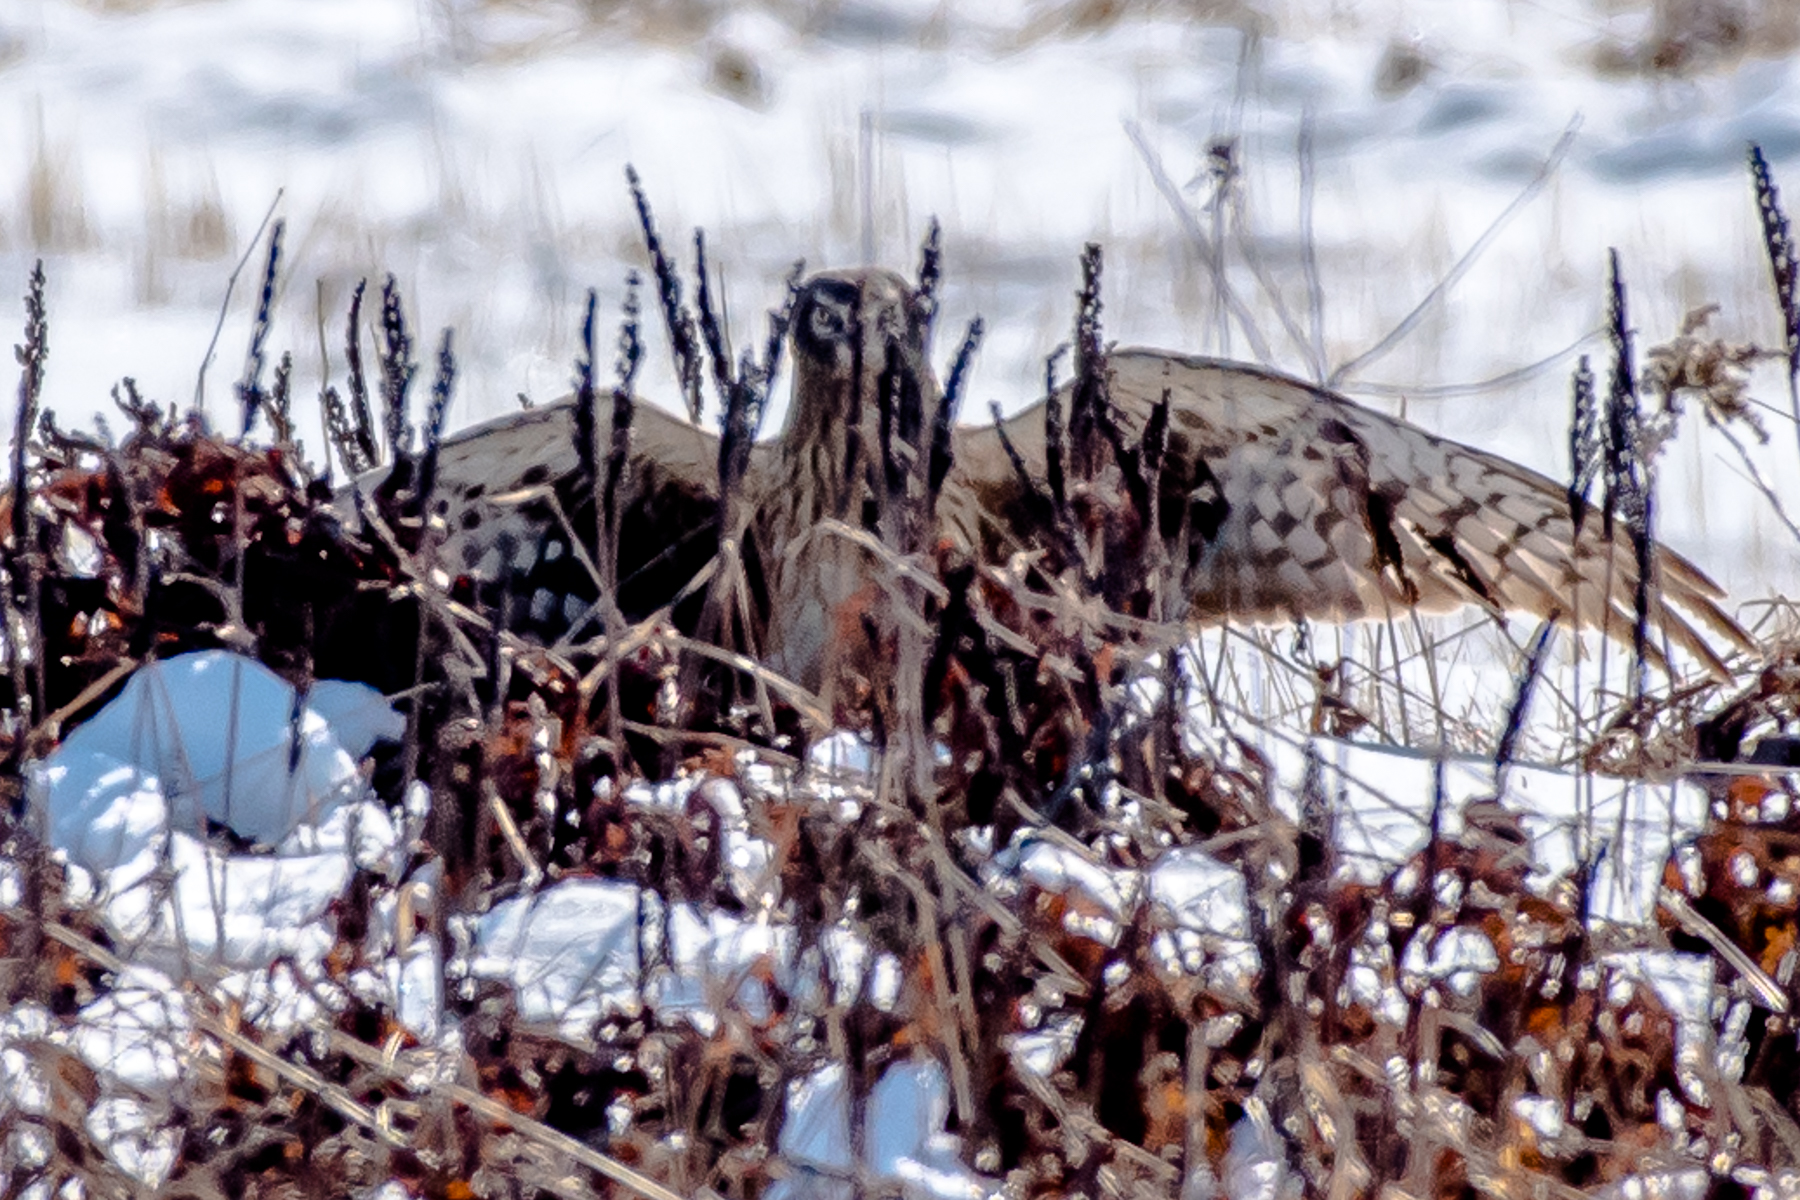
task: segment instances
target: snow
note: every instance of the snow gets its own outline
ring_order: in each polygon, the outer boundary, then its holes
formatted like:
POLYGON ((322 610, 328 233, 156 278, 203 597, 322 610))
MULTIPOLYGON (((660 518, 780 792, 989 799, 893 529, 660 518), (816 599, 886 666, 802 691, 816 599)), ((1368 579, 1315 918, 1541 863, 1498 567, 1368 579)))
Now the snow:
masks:
POLYGON ((1454 994, 1465 997, 1474 995, 1479 982, 1478 976, 1499 969, 1499 959, 1491 941, 1481 931, 1460 927, 1453 927, 1442 932, 1427 950, 1419 938, 1408 942, 1406 957, 1402 961, 1402 967, 1409 974, 1427 979, 1443 980, 1454 994))
POLYGON ((1242 916, 1246 909, 1245 882, 1241 872, 1194 847, 1179 847, 1169 852, 1148 873, 1149 894, 1165 915, 1161 918, 1173 927, 1224 936, 1244 936, 1242 916))
POLYGON ((1071 1014, 1055 1014, 1037 1030, 1011 1035, 1007 1045, 1009 1053, 1020 1068, 1047 1079, 1064 1065, 1074 1050, 1082 1023, 1081 1018, 1071 1014))
POLYGON ((793 960, 793 930, 773 923, 765 916, 745 918, 684 903, 671 907, 668 922, 668 969, 657 978, 653 1001, 664 1020, 681 1015, 703 1033, 711 1035, 723 1019, 746 1019, 755 1024, 773 1016, 765 978, 791 984, 788 967, 793 960))
MULTIPOLYGON (((622 167, 636 163, 673 245, 704 224, 737 327, 757 325, 789 263, 909 265, 928 214, 946 226, 945 330, 981 312, 991 333, 976 368, 972 412, 1031 399, 1047 352, 1067 335, 1077 250, 1092 238, 1108 246, 1108 332, 1123 342, 1248 355, 1242 331, 1222 336, 1188 222, 1211 222, 1208 147, 1234 136, 1250 242, 1280 289, 1276 301, 1239 267, 1232 278, 1283 368, 1308 373, 1312 350, 1281 335, 1281 309, 1305 322, 1297 145, 1308 128, 1314 157, 1313 236, 1324 293, 1322 345, 1329 362, 1345 363, 1393 328, 1532 178, 1573 118, 1580 126, 1553 184, 1510 223, 1440 309, 1363 378, 1371 402, 1560 475, 1568 360, 1494 398, 1433 396, 1432 387, 1491 378, 1564 350, 1598 324, 1608 246, 1622 250, 1641 337, 1667 337, 1688 307, 1718 299, 1727 336, 1779 340, 1741 156, 1755 138, 1789 182, 1800 148, 1800 64, 1756 50, 1716 69, 1659 77, 1606 67, 1651 36, 1641 12, 1597 4, 1523 8, 1498 0, 1443 7, 1388 0, 1324 7, 1275 1, 1210 23, 1119 5, 1123 18, 1080 29, 1051 5, 832 5, 800 21, 771 8, 713 7, 711 24, 673 36, 653 10, 598 17, 592 5, 338 0, 92 5, 70 0, 16 0, 0 13, 0 172, 50 190, 65 228, 35 236, 27 192, 0 204, 0 275, 22 281, 32 255, 49 249, 53 339, 47 398, 71 427, 102 410, 117 377, 132 372, 155 399, 190 401, 232 266, 276 197, 290 228, 274 345, 294 349, 301 432, 316 431, 319 318, 340 377, 342 308, 354 279, 397 273, 420 331, 455 326, 462 360, 452 423, 484 419, 567 390, 583 289, 595 285, 611 314, 639 242, 622 167), (1186 213, 1159 191, 1127 125, 1167 172, 1186 213), (1396 53, 1420 63, 1416 76, 1389 77, 1396 53)), ((1663 468, 1663 531, 1743 597, 1792 579, 1784 533, 1704 431, 1689 430, 1663 468)), ((253 285, 239 281, 208 390, 215 418, 242 344, 253 285)), ((672 374, 653 352, 644 391, 672 406, 672 374)), ((18 327, 18 286, 0 289, 0 323, 18 327)), ((1792 506, 1800 493, 1793 471, 1766 470, 1792 506)))
MULTIPOLYGON (((197 977, 240 1004, 247 1019, 289 1029, 317 1014, 321 962, 337 937, 329 913, 358 869, 392 868, 400 834, 369 788, 361 763, 376 740, 401 733, 399 718, 377 692, 358 684, 320 681, 303 697, 261 664, 226 651, 204 651, 148 663, 32 771, 31 802, 42 807, 53 847, 70 869, 72 901, 92 901, 129 965, 107 990, 62 1027, 46 1026, 21 1009, 0 1030, 0 1075, 15 1076, 0 1092, 27 1111, 41 1102, 41 1066, 9 1047, 34 1042, 66 1047, 97 1071, 102 1091, 88 1114, 88 1130, 121 1167, 150 1187, 159 1184, 174 1163, 176 1131, 169 1126, 171 1089, 188 1071, 192 1037, 189 1002, 173 981, 197 977), (210 822, 258 846, 252 853, 232 853, 208 834, 210 822)), ((401 1015, 430 1028, 416 1005, 401 1004, 401 1015)), ((397 959, 403 975, 420 956, 397 959)))
MULTIPOLYGON (((870 1091, 867 1102, 864 1164, 872 1182, 900 1183, 906 1196, 947 1200, 979 1200, 1000 1194, 1000 1182, 975 1175, 958 1159, 956 1139, 942 1130, 949 1111, 949 1083, 937 1062, 915 1057, 888 1066, 870 1091)), ((771 1188, 771 1196, 783 1200, 822 1196, 855 1195, 846 1069, 835 1063, 789 1085, 786 1116, 776 1149, 796 1171, 771 1188)))
POLYGON ((581 1038, 590 1035, 593 1026, 604 1016, 638 1012, 640 892, 635 886, 594 880, 567 880, 533 896, 504 901, 478 919, 471 970, 476 976, 506 980, 516 989, 520 1016, 529 1021, 549 1022, 581 1038))
MULTIPOLYGON (((58 1036, 110 1081, 93 1129, 140 1178, 154 1182, 173 1160, 156 1098, 177 1078, 191 1026, 173 979, 197 973, 242 1002, 251 1020, 290 1029, 332 1002, 308 993, 335 938, 328 912, 358 866, 387 873, 367 951, 374 966, 349 982, 428 1042, 456 1036, 444 1002, 445 963, 435 939, 412 934, 415 918, 437 903, 442 871, 431 861, 401 879, 396 852, 411 839, 371 797, 359 762, 377 738, 399 732, 392 710, 365 687, 321 682, 304 698, 256 663, 217 650, 149 664, 38 768, 34 783, 58 848, 137 964, 60 1035, 20 1012, 0 1034, 0 1071, 14 1075, 14 1103, 35 1104, 37 1070, 7 1045, 58 1036), (229 853, 205 833, 208 819, 262 845, 251 853, 229 853)), ((667 812, 705 813, 725 842, 728 880, 746 912, 672 902, 625 881, 572 877, 534 887, 462 922, 468 949, 448 974, 505 984, 520 1020, 591 1042, 606 1022, 645 1013, 713 1035, 725 1024, 771 1018, 771 984, 801 1004, 839 1003, 860 992, 891 1010, 906 983, 906 969, 892 953, 874 953, 851 923, 828 928, 820 948, 799 946, 781 898, 774 848, 755 834, 762 797, 725 778, 692 773, 665 784, 628 786, 627 801, 667 812)), ((1667 853, 1698 828, 1706 801, 1692 783, 1668 785, 1675 803, 1636 796, 1640 786, 1518 765, 1497 780, 1490 762, 1288 735, 1268 725, 1246 733, 1274 769, 1274 809, 1294 822, 1322 796, 1348 873, 1374 878, 1402 869, 1425 843, 1435 794, 1445 832, 1456 833, 1466 804, 1494 799, 1525 817, 1540 887, 1571 867, 1576 837, 1627 836, 1606 858, 1595 915, 1629 923, 1647 918, 1667 853)), ((1139 870, 1120 866, 1053 829, 1023 831, 981 865, 981 883, 1002 899, 1028 888, 1062 897, 1068 933, 1110 946, 1129 923, 1148 922, 1165 970, 1247 979, 1257 968, 1244 875, 1196 845, 1170 846, 1139 870)), ((960 1166, 955 1139, 943 1131, 947 1086, 937 1065, 920 1058, 890 1065, 870 1096, 865 1167, 916 1195, 974 1197, 995 1186, 960 1166)), ((780 1149, 795 1170, 783 1188, 848 1186, 842 1068, 828 1064, 792 1088, 780 1149)), ((1717 971, 1709 957, 1641 952, 1609 958, 1616 980, 1643 979, 1671 1006, 1689 1059, 1709 1052, 1717 971)), ((1401 975, 1409 989, 1436 982, 1462 995, 1500 962, 1482 932, 1457 926, 1409 943, 1401 975)), ((806 779, 822 812, 854 812, 874 777, 867 745, 840 737, 815 753, 806 779)), ((1047 1077, 1069 1056, 1080 1017, 1031 1003, 1007 1049, 1021 1065, 1047 1077)), ((1270 1169, 1227 1157, 1252 1192, 1282 1185, 1270 1169)), ((415 786, 400 823, 414 829, 430 799, 415 786)), ((1253 1156, 1258 1127, 1249 1116, 1234 1137, 1253 1156)), ((1351 984, 1368 992, 1371 963, 1357 961, 1351 984)), ((1683 1087, 1704 1100, 1703 1075, 1688 1070, 1683 1087)), ((1361 998, 1386 1012, 1403 999, 1372 993, 1361 998)))
POLYGON ((850 1172, 855 1164, 850 1150, 849 1109, 846 1087, 846 1068, 841 1064, 833 1064, 791 1084, 788 1093, 789 1116, 784 1122, 777 1150, 798 1167, 831 1172, 850 1172))
POLYGON ((1284 1200, 1304 1193, 1301 1183, 1288 1168, 1285 1147, 1260 1100, 1253 1099, 1246 1107, 1246 1113, 1233 1128, 1228 1149, 1221 1165, 1221 1181, 1225 1195, 1242 1200, 1284 1200))
POLYGON ((1116 939, 1119 925, 1135 905, 1139 882, 1133 873, 1115 871, 1093 861, 1083 847, 1060 839, 1028 837, 995 857, 993 869, 1048 892, 1081 901, 1080 907, 1071 911, 1068 920, 1108 944, 1116 939))
MULTIPOLYGON (((1792 203, 1800 193, 1800 61, 1751 57, 1731 69, 1655 78, 1595 66, 1649 36, 1643 12, 1474 0, 1462 4, 1258 5, 1258 33, 1153 15, 1071 32, 1045 4, 843 3, 805 27, 756 8, 733 9, 694 37, 582 19, 583 5, 352 0, 93 3, 16 0, 0 7, 0 175, 47 187, 57 229, 34 232, 29 189, 0 200, 0 325, 20 326, 19 282, 39 252, 49 257, 52 345, 46 400, 71 428, 104 411, 111 384, 131 372, 157 400, 190 401, 232 267, 272 203, 290 225, 274 343, 295 349, 301 431, 318 428, 308 397, 341 370, 342 308, 355 278, 396 272, 419 331, 454 325, 463 361, 451 422, 464 425, 566 391, 583 288, 616 313, 622 272, 641 252, 621 171, 637 164, 671 245, 703 223, 738 330, 775 299, 788 262, 908 264, 928 213, 945 222, 944 342, 977 310, 989 323, 969 412, 1033 399, 1044 354, 1068 335, 1076 250, 1089 238, 1107 245, 1107 334, 1124 342, 1248 355, 1243 331, 1221 331, 1186 222, 1210 221, 1207 147, 1236 134, 1250 239, 1280 283, 1279 301, 1234 275, 1283 368, 1308 374, 1312 349, 1280 337, 1279 308, 1303 313, 1297 143, 1309 129, 1317 173, 1312 222, 1324 293, 1320 341, 1329 363, 1347 362, 1389 331, 1528 182, 1574 117, 1580 124, 1559 172, 1412 338, 1349 384, 1366 402, 1561 475, 1567 360, 1495 397, 1434 397, 1431 387, 1491 377, 1562 350, 1598 323, 1606 246, 1622 249, 1641 345, 1671 334, 1686 307, 1719 299, 1722 334, 1778 341, 1741 155, 1746 139, 1763 144, 1792 203), (1423 76, 1395 89, 1379 83, 1395 50, 1417 54, 1423 76), (1146 154, 1169 173, 1182 213, 1153 184, 1146 154), (748 66, 735 91, 718 68, 748 66)), ((265 668, 221 651, 148 664, 33 775, 55 847, 138 965, 71 1025, 66 1042, 123 1087, 166 1087, 188 1031, 172 979, 213 979, 271 1025, 301 1019, 309 1002, 267 968, 314 973, 333 936, 328 912, 358 866, 389 875, 362 988, 423 1040, 451 1039, 440 946, 408 928, 442 884, 428 868, 400 878, 430 801, 419 784, 396 815, 370 800, 360 761, 399 721, 369 689, 322 681, 301 698, 265 668), (230 854, 208 835, 210 822, 258 845, 230 854)), ((758 822, 758 788, 783 782, 757 764, 735 781, 696 775, 626 790, 628 802, 671 811, 711 808, 737 913, 665 900, 621 881, 567 877, 508 899, 470 921, 463 972, 511 988, 520 1017, 577 1038, 643 1009, 702 1029, 767 1016, 771 979, 799 998, 898 1002, 906 968, 841 924, 817 947, 796 945, 758 822)), ((1309 795, 1323 795, 1347 869, 1373 879, 1401 867, 1425 843, 1434 795, 1450 833, 1468 802, 1493 798, 1525 823, 1535 887, 1548 887, 1601 843, 1595 917, 1634 924, 1652 913, 1663 862, 1705 816, 1699 787, 1589 780, 1527 761, 1497 780, 1487 762, 1309 737, 1289 713, 1239 729, 1275 768, 1274 808, 1296 822, 1309 795)), ((986 888, 1065 895, 1068 932, 1109 944, 1128 921, 1148 920, 1169 970, 1250 971, 1243 875, 1191 845, 1127 870, 1045 832, 992 848, 974 833, 986 888)), ((1743 600, 1794 583, 1792 546, 1707 433, 1691 421, 1661 469, 1662 532, 1743 600)), ((920 1195, 973 1197, 992 1184, 961 1169, 942 1129, 947 1084, 923 1058, 889 1065, 871 1097, 867 1169, 920 1195)), ((848 1108, 839 1066, 794 1084, 781 1137, 790 1196, 849 1189, 848 1108)), ((1285 1196, 1295 1187, 1266 1114, 1252 1108, 1235 1129, 1219 1183, 1230 1196, 1285 1196)), ((812 745, 800 785, 851 820, 877 766, 868 738, 843 732, 812 745)), ((1610 964, 1657 987, 1690 1035, 1711 1023, 1716 970, 1703 956, 1635 955, 1610 964)), ((153 1107, 121 1091, 95 1109, 96 1132, 152 1186, 169 1155, 153 1107)), ((47 1012, 0 1013, 0 1094, 29 1109, 48 1094, 19 1045, 53 1036, 47 1012)), ((1450 929, 1406 967, 1455 988, 1495 965, 1493 945, 1473 930, 1450 929)), ((1443 710, 1489 717, 1506 699, 1513 661, 1501 654, 1446 677, 1443 710)), ((206 392, 216 421, 248 322, 254 264, 234 293, 206 392)), ((1054 1012, 1009 1048, 1045 1076, 1067 1057, 1079 1025, 1054 1012)), ((1789 431, 1774 421, 1775 445, 1756 452, 1790 508, 1800 501, 1789 431)), ((1251 668, 1254 717, 1275 715, 1285 684, 1251 668)), ((642 388, 667 405, 676 392, 654 348, 642 388)), ((17 869, 0 862, 0 904, 18 903, 17 869)), ((1757 393, 1778 401, 1783 387, 1764 368, 1757 393)), ((1336 630, 1340 651, 1372 633, 1336 630)))
POLYGON ((38 1064, 32 1061, 29 1048, 32 1042, 45 1038, 50 1032, 52 1019, 48 1010, 37 1004, 21 1004, 0 1015, 0 1084, 5 1085, 1 1091, 21 1112, 42 1112, 49 1099, 49 1089, 38 1064))
MULTIPOLYGON (((71 1053, 93 1071, 98 1093, 87 1112, 87 1129, 118 1165, 149 1186, 158 1186, 173 1164, 178 1133, 169 1123, 171 1085, 192 1067, 186 1060, 190 1029, 183 1001, 158 972, 130 967, 113 991, 82 1009, 72 1022, 61 1021, 36 1004, 21 1004, 0 1019, 0 1113, 9 1108, 22 1115, 46 1115, 57 1091, 53 1075, 67 1076, 58 1056, 71 1053)), ((19 1124, 12 1129, 0 1159, 8 1167, 37 1165, 49 1151, 48 1130, 19 1124)))
POLYGON ((164 1113, 138 1099, 122 1096, 106 1096, 98 1100, 88 1112, 86 1126, 97 1144, 107 1146, 118 1162, 147 1187, 160 1187, 174 1166, 180 1138, 178 1131, 167 1124, 164 1113))
POLYGON ((224 854, 181 833, 169 837, 164 861, 153 865, 173 872, 173 893, 161 896, 150 873, 126 883, 108 878, 98 893, 109 898, 105 914, 114 934, 136 946, 150 941, 200 962, 231 969, 249 970, 267 967, 280 958, 297 957, 310 963, 321 959, 334 940, 333 932, 322 920, 328 905, 342 893, 352 877, 351 864, 343 855, 266 858, 224 854))
POLYGON ((384 965, 385 998, 390 1003, 397 1022, 425 1042, 436 1042, 446 1028, 444 1017, 444 973, 442 957, 436 942, 430 939, 420 939, 385 959, 384 965))
POLYGON ((1707 797, 1699 784, 1686 778, 1655 785, 1538 766, 1511 766, 1502 783, 1495 780, 1492 760, 1466 755, 1444 755, 1323 738, 1302 739, 1265 725, 1248 734, 1276 768, 1279 796, 1288 798, 1290 816, 1299 816, 1299 799, 1306 794, 1309 749, 1343 855, 1366 882, 1383 878, 1425 846, 1429 833, 1433 797, 1439 793, 1438 762, 1442 763, 1443 830, 1453 836, 1461 830, 1461 812, 1471 801, 1493 799, 1520 817, 1531 840, 1532 881, 1540 887, 1573 871, 1581 844, 1593 850, 1622 833, 1624 838, 1597 861, 1592 913, 1599 919, 1638 924, 1651 917, 1663 865, 1674 847, 1693 839, 1706 816, 1707 797))
POLYGON ((202 651, 148 664, 133 674, 116 697, 73 732, 32 773, 34 800, 46 810, 52 848, 64 855, 87 893, 100 901, 113 936, 178 974, 201 962, 218 971, 255 971, 285 957, 316 963, 334 937, 323 917, 358 865, 373 866, 392 852, 398 838, 384 808, 371 802, 360 764, 377 738, 398 736, 401 722, 378 693, 361 685, 322 681, 303 700, 267 667, 225 651, 202 651), (208 820, 271 849, 267 854, 229 854, 206 837, 208 820))
POLYGON ((47 789, 53 842, 91 870, 106 870, 142 848, 150 826, 199 832, 208 818, 247 838, 278 845, 306 823, 317 827, 357 794, 362 782, 357 765, 379 737, 397 738, 404 725, 377 693, 363 685, 324 681, 314 687, 297 710, 292 687, 262 665, 220 649, 186 654, 153 663, 133 674, 118 697, 72 732, 37 771, 38 786, 47 789), (164 795, 165 811, 150 818, 144 816, 151 791, 164 795))

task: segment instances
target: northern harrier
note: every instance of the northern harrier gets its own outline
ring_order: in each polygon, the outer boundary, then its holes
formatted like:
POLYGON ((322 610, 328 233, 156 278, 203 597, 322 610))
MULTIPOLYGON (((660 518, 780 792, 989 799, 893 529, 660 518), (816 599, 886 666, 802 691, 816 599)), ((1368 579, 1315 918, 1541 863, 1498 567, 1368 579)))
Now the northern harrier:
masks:
MULTIPOLYGON (((1199 622, 1375 618, 1413 608, 1440 611, 1467 605, 1573 619, 1617 635, 1632 628, 1637 568, 1629 538, 1605 539, 1597 517, 1576 532, 1563 486, 1523 466, 1358 406, 1337 393, 1252 366, 1149 349, 1115 349, 1105 356, 1113 444, 1136 445, 1153 423, 1162 426, 1154 537, 1138 541, 1178 592, 1162 615, 1199 622)), ((858 623, 845 620, 872 578, 869 535, 881 536, 894 459, 921 476, 941 393, 926 359, 917 294, 895 273, 868 270, 817 274, 800 287, 792 317, 793 397, 782 434, 751 449, 736 510, 742 517, 724 544, 750 562, 756 579, 753 653, 801 685, 817 688, 858 623), (897 436, 881 380, 898 366, 914 388, 912 425, 897 436)), ((567 529, 593 529, 592 486, 579 471, 571 403, 566 399, 467 431, 444 442, 436 476, 450 531, 439 552, 442 565, 512 599, 507 622, 553 640, 593 606, 593 571, 569 545, 567 529), (553 490, 565 510, 559 518, 547 501, 553 490)), ((942 490, 912 548, 961 554, 994 565, 1058 542, 1046 503, 1101 505, 1129 489, 1094 485, 1083 502, 1051 456, 1077 403, 1073 384, 998 425, 954 428, 942 490)), ((618 609, 632 617, 666 604, 720 550, 719 438, 652 405, 637 405, 619 504, 618 609)), ((1724 668, 1703 630, 1737 646, 1746 638, 1716 602, 1722 592, 1687 560, 1658 546, 1651 630, 1717 672, 1724 668)), ((601 395, 597 426, 608 428, 609 400, 601 395)), ((1091 510, 1071 518, 1094 525, 1091 510)))

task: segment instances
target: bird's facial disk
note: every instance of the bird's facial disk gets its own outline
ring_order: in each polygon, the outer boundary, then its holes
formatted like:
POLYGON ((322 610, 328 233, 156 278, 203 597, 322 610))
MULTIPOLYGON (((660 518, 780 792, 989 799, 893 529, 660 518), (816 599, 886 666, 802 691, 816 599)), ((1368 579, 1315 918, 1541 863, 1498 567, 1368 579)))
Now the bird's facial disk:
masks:
POLYGON ((854 369, 857 343, 861 341, 866 369, 877 369, 882 359, 881 349, 888 340, 906 337, 908 305, 911 292, 905 281, 887 271, 861 271, 817 275, 802 286, 792 327, 796 356, 811 365, 845 377, 854 369))

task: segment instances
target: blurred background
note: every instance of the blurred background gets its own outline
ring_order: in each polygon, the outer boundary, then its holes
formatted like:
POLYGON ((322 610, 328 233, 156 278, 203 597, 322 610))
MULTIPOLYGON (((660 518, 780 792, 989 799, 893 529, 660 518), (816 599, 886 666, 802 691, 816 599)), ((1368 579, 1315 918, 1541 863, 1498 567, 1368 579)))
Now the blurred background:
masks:
MULTIPOLYGON (((1106 247, 1106 332, 1118 340, 1261 361, 1310 379, 1350 366, 1339 385, 1364 402, 1562 477, 1570 370, 1583 349, 1602 361, 1607 248, 1619 248, 1640 350, 1673 336, 1689 309, 1717 302, 1716 336, 1782 345, 1744 153, 1753 140, 1800 203, 1800 3, 1795 0, 1381 0, 1293 3, 1276 0, 778 0, 738 5, 689 0, 7 0, 0 4, 0 326, 18 331, 31 261, 46 260, 52 337, 45 402, 75 428, 111 411, 110 388, 130 374, 149 398, 188 406, 225 306, 204 403, 226 428, 262 264, 256 234, 271 209, 288 224, 272 349, 292 351, 299 434, 316 460, 322 447, 314 400, 323 379, 343 380, 345 307, 357 280, 397 276, 426 361, 443 326, 454 329, 460 372, 450 423, 458 428, 567 391, 586 289, 597 288, 608 345, 628 270, 645 259, 623 169, 636 165, 666 238, 691 268, 691 229, 704 225, 737 344, 758 342, 791 264, 912 266, 929 218, 943 223, 946 279, 941 358, 974 313, 989 327, 964 416, 1026 404, 1041 391, 1044 357, 1069 335, 1081 244, 1106 247), (1455 277, 1402 338, 1365 359, 1446 277, 1455 277), (225 304, 234 266, 251 260, 225 304)), ((1796 546, 1727 445, 1692 412, 1662 465, 1660 531, 1743 600, 1795 583, 1796 546)), ((1790 509, 1800 509, 1800 462, 1783 371, 1769 367, 1754 381, 1772 443, 1752 451, 1790 509)), ((640 390, 670 407, 677 403, 659 326, 640 390)))

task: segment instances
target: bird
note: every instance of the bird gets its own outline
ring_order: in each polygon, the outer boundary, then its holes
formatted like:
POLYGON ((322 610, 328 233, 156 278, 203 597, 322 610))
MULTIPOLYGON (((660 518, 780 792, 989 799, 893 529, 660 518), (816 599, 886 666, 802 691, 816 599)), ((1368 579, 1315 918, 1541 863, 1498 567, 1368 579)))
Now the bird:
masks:
MULTIPOLYGON (((1360 405, 1338 392, 1261 366, 1152 348, 1103 348, 1104 409, 1082 418, 1081 377, 1051 386, 1033 406, 988 424, 954 424, 930 358, 931 296, 892 270, 864 268, 821 272, 797 285, 791 315, 792 396, 782 430, 750 448, 730 528, 721 527, 719 436, 654 404, 633 403, 626 468, 617 482, 619 544, 615 611, 637 618, 675 600, 721 554, 740 565, 749 587, 746 653, 806 689, 826 688, 867 623, 877 543, 999 569, 1051 555, 1071 570, 1109 537, 1166 579, 1154 616, 1188 625, 1357 620, 1470 607, 1582 624, 1622 639, 1633 628, 1638 561, 1628 536, 1610 537, 1595 516, 1577 524, 1565 486, 1525 466, 1360 405), (1121 535, 1114 512, 1144 487, 1146 455, 1156 458, 1149 517, 1121 535), (1112 465, 1078 470, 1081 438, 1110 452, 1112 465)), ((594 571, 569 538, 593 527, 593 480, 582 478, 572 397, 459 432, 440 445, 435 498, 446 530, 436 551, 447 572, 511 600, 507 624, 553 641, 594 611, 594 571)), ((1682 555, 1657 544, 1648 613, 1654 662, 1666 641, 1718 676, 1728 672, 1719 647, 1750 649, 1750 640, 1721 606, 1723 591, 1682 555)), ((610 429, 613 398, 597 397, 595 426, 610 429)))

